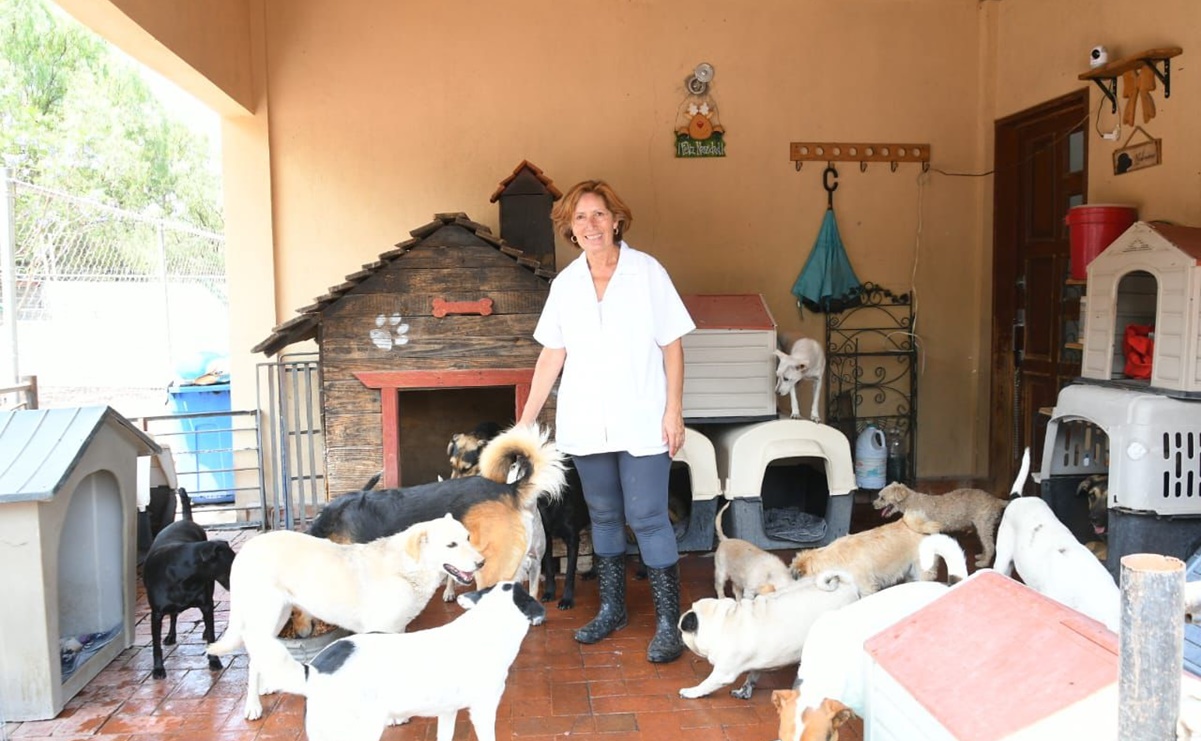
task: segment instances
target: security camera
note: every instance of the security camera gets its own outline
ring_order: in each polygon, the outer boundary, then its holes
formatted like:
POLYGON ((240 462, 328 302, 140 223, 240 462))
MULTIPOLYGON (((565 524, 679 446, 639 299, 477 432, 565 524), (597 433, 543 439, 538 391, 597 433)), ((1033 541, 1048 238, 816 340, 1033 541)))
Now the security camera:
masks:
POLYGON ((1089 61, 1090 67, 1095 68, 1105 65, 1108 61, 1108 49, 1104 46, 1099 45, 1091 48, 1089 55, 1089 61))

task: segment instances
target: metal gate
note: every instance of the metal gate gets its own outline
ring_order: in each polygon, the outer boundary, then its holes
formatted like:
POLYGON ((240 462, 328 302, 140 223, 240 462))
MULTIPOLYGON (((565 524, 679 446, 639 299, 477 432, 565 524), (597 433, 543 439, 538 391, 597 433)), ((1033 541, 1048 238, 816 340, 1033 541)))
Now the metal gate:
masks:
POLYGON ((317 353, 298 353, 279 356, 275 362, 258 364, 256 374, 258 406, 268 412, 269 442, 272 480, 264 516, 264 526, 268 529, 286 529, 305 530, 326 499, 323 450, 324 446, 321 411, 321 377, 317 353))

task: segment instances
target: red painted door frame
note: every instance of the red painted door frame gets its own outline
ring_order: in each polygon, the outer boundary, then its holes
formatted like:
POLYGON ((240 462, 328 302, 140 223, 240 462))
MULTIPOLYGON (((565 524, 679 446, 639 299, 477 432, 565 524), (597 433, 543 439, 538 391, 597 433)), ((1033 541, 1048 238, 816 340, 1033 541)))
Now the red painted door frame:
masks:
POLYGON ((366 387, 380 390, 384 474, 384 486, 391 488, 400 486, 400 391, 513 386, 515 391, 514 419, 519 419, 529 394, 534 369, 517 369, 433 370, 359 372, 354 374, 366 387))

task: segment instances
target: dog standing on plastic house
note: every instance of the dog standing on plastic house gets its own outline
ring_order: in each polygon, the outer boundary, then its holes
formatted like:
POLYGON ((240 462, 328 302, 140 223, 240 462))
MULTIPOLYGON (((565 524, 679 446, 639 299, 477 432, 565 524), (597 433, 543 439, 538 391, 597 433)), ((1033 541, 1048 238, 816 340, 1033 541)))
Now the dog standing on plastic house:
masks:
POLYGON ((773 351, 778 359, 776 393, 781 396, 788 394, 790 401, 790 418, 801 419, 796 390, 797 385, 802 381, 807 380, 813 382, 813 389, 810 419, 814 422, 821 423, 819 406, 826 361, 824 350, 819 342, 811 338, 802 337, 793 342, 788 353, 778 350, 773 351))

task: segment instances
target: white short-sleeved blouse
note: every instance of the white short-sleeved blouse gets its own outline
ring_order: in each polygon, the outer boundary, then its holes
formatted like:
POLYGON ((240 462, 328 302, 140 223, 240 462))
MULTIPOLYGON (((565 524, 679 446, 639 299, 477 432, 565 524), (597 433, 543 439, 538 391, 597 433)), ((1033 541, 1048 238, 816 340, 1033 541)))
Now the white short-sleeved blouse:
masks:
POLYGON ((547 348, 567 350, 558 393, 555 438, 559 449, 574 456, 625 450, 635 455, 649 455, 668 451, 662 435, 662 420, 666 405, 667 384, 661 348, 696 328, 664 267, 652 257, 621 242, 617 267, 606 289, 603 301, 598 302, 585 254, 581 254, 552 281, 547 300, 534 333, 534 339, 547 348))

